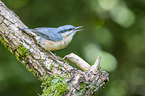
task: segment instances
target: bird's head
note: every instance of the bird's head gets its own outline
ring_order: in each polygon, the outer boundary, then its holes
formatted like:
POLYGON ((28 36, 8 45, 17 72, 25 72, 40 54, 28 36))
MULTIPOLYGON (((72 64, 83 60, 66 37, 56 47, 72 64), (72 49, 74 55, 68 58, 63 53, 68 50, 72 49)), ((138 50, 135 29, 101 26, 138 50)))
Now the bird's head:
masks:
POLYGON ((66 25, 58 27, 58 31, 57 29, 58 33, 61 33, 64 38, 65 38, 71 35, 72 36, 78 31, 84 30, 82 29, 78 29, 83 27, 84 26, 75 27, 71 25, 66 25))

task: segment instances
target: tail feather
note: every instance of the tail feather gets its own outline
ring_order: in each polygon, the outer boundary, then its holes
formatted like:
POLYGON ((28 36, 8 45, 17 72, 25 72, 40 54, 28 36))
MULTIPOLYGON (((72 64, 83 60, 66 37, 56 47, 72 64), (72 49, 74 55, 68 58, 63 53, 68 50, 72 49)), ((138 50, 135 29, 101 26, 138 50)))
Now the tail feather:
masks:
POLYGON ((36 34, 34 29, 31 29, 26 28, 22 29, 19 30, 21 30, 27 34, 33 36, 37 36, 37 34, 36 34))

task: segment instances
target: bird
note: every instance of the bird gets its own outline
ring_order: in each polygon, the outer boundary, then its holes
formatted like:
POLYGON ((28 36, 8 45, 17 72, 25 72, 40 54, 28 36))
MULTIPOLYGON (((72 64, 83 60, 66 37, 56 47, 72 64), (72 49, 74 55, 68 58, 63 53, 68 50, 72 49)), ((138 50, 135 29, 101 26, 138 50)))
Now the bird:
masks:
POLYGON ((50 51, 63 49, 63 48, 67 47, 70 42, 72 41, 73 37, 77 31, 80 31, 84 29, 78 29, 83 27, 84 26, 75 27, 71 25, 63 25, 65 26, 61 26, 57 28, 47 27, 40 27, 32 29, 30 28, 24 28, 20 30, 24 31, 27 32, 27 33, 32 35, 32 37, 33 35, 39 45, 46 50, 50 51))

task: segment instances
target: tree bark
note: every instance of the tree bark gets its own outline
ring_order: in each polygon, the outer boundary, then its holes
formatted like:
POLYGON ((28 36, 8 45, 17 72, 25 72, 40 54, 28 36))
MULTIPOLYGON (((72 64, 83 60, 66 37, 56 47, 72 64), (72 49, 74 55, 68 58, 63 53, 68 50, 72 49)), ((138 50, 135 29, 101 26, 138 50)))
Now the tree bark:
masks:
MULTIPOLYGON (((109 80, 108 76, 110 75, 106 72, 100 70, 102 69, 94 69, 90 68, 90 69, 86 71, 82 71, 72 67, 69 64, 66 60, 54 58, 50 53, 37 44, 35 39, 33 37, 26 33, 20 30, 20 29, 25 28, 27 28, 27 26, 23 24, 21 20, 19 18, 14 12, 9 9, 0 1, 0 40, 7 49, 13 54, 14 54, 21 63, 40 80, 43 82, 42 85, 44 88, 43 92, 45 93, 43 94, 50 94, 54 95, 55 90, 51 93, 47 93, 46 90, 47 90, 51 87, 55 86, 60 87, 60 85, 58 86, 55 84, 66 84, 67 88, 66 86, 67 92, 66 90, 61 92, 60 93, 67 96, 71 96, 71 95, 75 96, 79 94, 88 96, 94 94, 98 89, 106 84, 109 80)), ((53 89, 56 90, 58 89, 53 89)))

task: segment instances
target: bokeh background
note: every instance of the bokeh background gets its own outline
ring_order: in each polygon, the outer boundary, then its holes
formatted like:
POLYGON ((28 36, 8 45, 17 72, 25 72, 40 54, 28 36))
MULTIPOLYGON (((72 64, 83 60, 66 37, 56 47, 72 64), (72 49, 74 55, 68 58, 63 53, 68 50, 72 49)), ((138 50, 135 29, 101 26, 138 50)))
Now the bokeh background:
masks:
MULTIPOLYGON (((58 27, 64 25, 84 26, 84 31, 79 32, 75 35, 73 40, 70 45, 66 48, 62 50, 54 51, 58 55, 63 56, 72 52, 79 55, 84 59, 91 64, 93 64, 98 56, 102 56, 100 67, 110 73, 110 80, 106 87, 99 90, 96 96, 145 96, 145 0, 2 0, 7 6, 9 8, 14 11, 27 26, 31 28, 40 27, 58 27)), ((0 42, 0 96, 37 96, 42 93, 40 88, 41 82, 28 71, 25 68, 22 64, 17 61, 15 56, 13 56, 0 42)))

